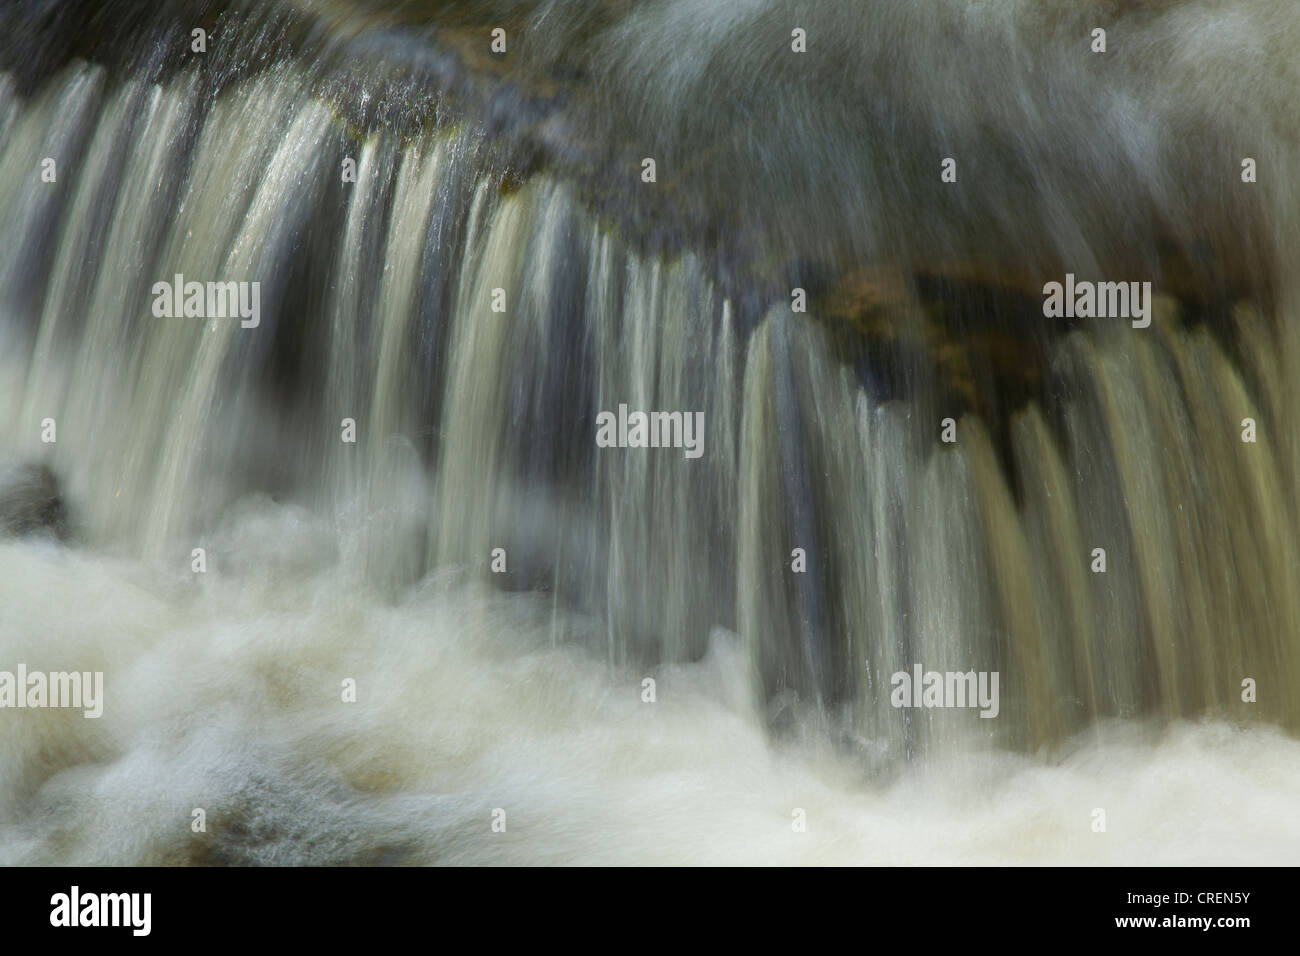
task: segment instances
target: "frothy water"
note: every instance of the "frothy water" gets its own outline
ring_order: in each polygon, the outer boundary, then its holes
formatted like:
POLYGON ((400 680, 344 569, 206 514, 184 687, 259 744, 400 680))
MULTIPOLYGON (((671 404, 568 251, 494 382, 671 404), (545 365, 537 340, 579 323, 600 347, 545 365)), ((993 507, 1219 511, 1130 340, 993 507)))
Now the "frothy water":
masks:
POLYGON ((0 779, 0 858, 7 863, 389 863, 908 864, 935 863, 1293 864, 1300 849, 1300 824, 1293 811, 1300 784, 1300 743, 1272 729, 1244 730, 1217 723, 1103 726, 1050 756, 1028 757, 988 749, 952 753, 873 778, 858 757, 830 746, 811 715, 803 736, 774 743, 752 705, 738 639, 719 630, 698 663, 657 668, 658 704, 640 702, 640 670, 606 666, 578 647, 552 644, 553 606, 533 595, 507 595, 435 576, 395 605, 370 592, 323 552, 331 531, 293 507, 250 501, 221 533, 229 556, 257 563, 257 573, 163 578, 143 565, 34 543, 0 545, 0 569, 7 583, 3 657, 104 669, 111 677, 111 706, 99 721, 54 711, 31 712, 6 727, 0 779), (344 709, 337 703, 340 674, 356 678, 359 702, 344 709), (195 806, 208 812, 209 835, 197 839, 188 826, 195 806), (1107 808, 1108 833, 1091 834, 1086 823, 1097 805, 1107 808), (507 832, 489 832, 491 810, 507 810, 507 832), (791 832, 792 809, 807 811, 807 833, 791 832))
MULTIPOLYGON (((864 120, 808 118, 807 141, 739 137, 768 160, 740 178, 751 194, 804 170, 789 194, 740 217, 730 249, 711 223, 657 209, 674 238, 647 241, 642 199, 612 217, 592 167, 502 159, 503 124, 474 114, 422 123, 357 91, 318 70, 341 50, 376 52, 351 74, 359 85, 412 66, 412 35, 367 32, 384 19, 371 5, 330 4, 336 46, 220 66, 133 62, 123 72, 77 60, 0 80, 0 508, 0 667, 105 672, 104 716, 57 709, 0 711, 0 863, 1286 863, 1300 858, 1300 643, 1300 445, 1291 424, 1300 405, 1300 285, 1278 265, 1297 241, 1296 186, 1277 152, 1294 124, 1282 118, 1251 147, 1272 173, 1256 199, 1230 199, 1198 219, 1215 175, 1161 159, 1194 128, 1241 132, 1279 99, 1234 86, 1232 116, 1190 86, 1178 99, 1119 56, 1104 105, 1077 129, 1058 124, 1048 106, 1082 99, 1096 77, 1075 65, 1034 87, 1035 64, 1061 50, 1073 19, 1062 16, 987 100, 984 133, 1024 151, 954 213, 963 224, 999 208, 999 252, 1088 274, 1119 260, 1160 272, 1156 232, 1208 229, 1212 260, 1237 223, 1249 282, 1224 281, 1217 258, 1183 286, 1159 273, 1149 329, 1104 319, 1030 328, 1014 294, 979 308, 914 288, 882 310, 852 311, 867 357, 845 356, 843 302, 887 286, 852 271, 891 248, 898 264, 970 251, 924 178, 863 145, 887 128, 913 148, 978 152, 976 126, 905 105, 952 84, 945 70, 904 95, 925 40, 878 87, 880 111, 864 120), (896 707, 890 676, 913 667, 1000 675, 997 712, 896 707), (597 416, 623 408, 700 415, 703 453, 598 445, 597 416), (259 285, 259 321, 157 313, 156 287, 177 277, 259 285), (1029 344, 1023 396, 1013 403, 978 396, 1009 376, 989 359, 1008 343, 1029 344), (845 271, 807 314, 791 311, 789 269, 845 271), (1014 206, 1021 160, 1042 174, 1025 206, 1014 206), (1127 208, 1139 229, 1087 211, 1089 203, 1127 208), (1199 319, 1182 294, 1191 286, 1218 297, 1199 319), (790 219, 792 202, 821 214, 822 232, 790 219)), ((695 151, 736 167, 735 126, 669 122, 671 107, 721 94, 687 57, 641 95, 635 77, 675 34, 770 27, 783 5, 654 3, 621 23, 579 21, 599 89, 584 108, 550 115, 607 139, 643 122, 662 132, 665 168, 695 151)), ((1133 22, 1136 37, 1201 38, 1218 70, 1275 24, 1269 57, 1296 39, 1295 18, 1260 0, 1211 40, 1216 3, 1133 22)), ((1042 19, 1014 3, 971 6, 977 50, 1027 41, 1042 19)), ((804 100, 871 97, 822 62, 772 121, 795 132, 804 100)), ((707 190, 725 207, 737 187, 715 172, 667 193, 691 208, 707 190)), ((884 54, 839 12, 816 21, 878 61, 884 54)), ((733 53, 761 93, 766 54, 743 42, 733 53)), ((239 35, 257 49, 276 33, 274 16, 239 35)), ((920 25, 880 4, 880 24, 920 25)), ((738 92, 723 119, 755 108, 738 92)))

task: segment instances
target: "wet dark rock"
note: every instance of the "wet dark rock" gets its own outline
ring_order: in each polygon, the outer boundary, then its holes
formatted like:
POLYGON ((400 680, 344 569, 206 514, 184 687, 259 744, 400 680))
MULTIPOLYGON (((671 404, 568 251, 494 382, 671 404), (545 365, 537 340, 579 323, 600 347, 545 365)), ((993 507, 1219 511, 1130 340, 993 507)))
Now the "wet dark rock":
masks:
POLYGON ((50 533, 61 540, 66 540, 69 532, 68 514, 58 480, 48 466, 28 464, 13 469, 0 476, 0 534, 18 536, 50 533))

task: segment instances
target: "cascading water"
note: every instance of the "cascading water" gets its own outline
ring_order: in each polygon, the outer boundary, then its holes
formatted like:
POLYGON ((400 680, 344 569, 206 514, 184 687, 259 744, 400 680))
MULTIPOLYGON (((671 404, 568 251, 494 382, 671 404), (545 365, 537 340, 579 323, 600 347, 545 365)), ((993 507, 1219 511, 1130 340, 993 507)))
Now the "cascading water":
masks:
POLYGON ((248 862, 1295 861, 1300 768, 1300 596, 1297 279, 1290 269, 1300 228, 1295 159, 1300 17, 1283 2, 1153 4, 1112 25, 1113 74, 1083 58, 1031 82, 1091 21, 1051 4, 838 5, 813 19, 836 50, 791 81, 785 4, 660 2, 579 12, 544 4, 484 6, 464 26, 467 5, 293 4, 269 16, 214 4, 170 5, 114 58, 65 49, 67 25, 26 3, 0 65, 0 442, 8 490, 0 494, 0 669, 104 671, 104 716, 61 710, 0 711, 0 862, 248 862), (1059 323, 1019 304, 1013 272, 1103 276, 1120 262, 1147 268, 1157 287, 1149 329, 1112 318, 1059 323), (452 24, 429 49, 452 49, 499 14, 525 47, 510 83, 459 73, 404 33, 422 16, 452 24), (999 675, 997 713, 895 706, 890 676, 923 668, 999 675), (598 447, 597 418, 620 408, 702 414, 701 451, 598 447), (258 282, 258 320, 158 315, 156 283, 258 282), (1022 54, 978 102, 933 100, 1011 41, 1022 54), (548 67, 586 57, 592 73, 549 106, 519 94, 548 67), (1137 68, 1161 36, 1175 36, 1180 89, 1137 68), (998 259, 991 283, 925 284, 961 274, 978 252, 998 259), (1205 149, 1226 172, 1186 154, 1207 130, 1237 138, 1205 149), (1110 807, 1111 841, 1089 841, 1088 811, 1110 807), (1267 172, 1252 186, 1239 181, 1238 142, 1267 172), (958 156, 961 191, 941 192, 940 158, 958 156), (208 26, 211 60, 188 54, 190 24, 208 26), (640 155, 656 152, 665 176, 642 183, 640 155), (1192 279, 1181 281, 1162 250, 1167 235, 1192 279), (993 364, 1028 341, 1033 363, 993 364), (812 293, 810 312, 791 311, 792 287, 812 293), (190 832, 194 807, 206 808, 211 833, 190 832), (975 52, 948 59, 957 27, 975 52), (511 815, 507 833, 491 832, 494 807, 511 815), (791 807, 816 823, 792 834, 791 807))

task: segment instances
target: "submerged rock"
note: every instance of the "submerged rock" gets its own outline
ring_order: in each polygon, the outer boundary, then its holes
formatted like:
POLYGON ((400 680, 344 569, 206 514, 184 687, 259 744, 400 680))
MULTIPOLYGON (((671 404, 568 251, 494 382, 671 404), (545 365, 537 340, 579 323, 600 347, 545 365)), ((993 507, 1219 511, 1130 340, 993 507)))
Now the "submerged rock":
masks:
POLYGON ((64 541, 68 536, 68 517, 57 477, 48 466, 28 464, 14 468, 0 476, 0 534, 20 536, 49 532, 64 541))

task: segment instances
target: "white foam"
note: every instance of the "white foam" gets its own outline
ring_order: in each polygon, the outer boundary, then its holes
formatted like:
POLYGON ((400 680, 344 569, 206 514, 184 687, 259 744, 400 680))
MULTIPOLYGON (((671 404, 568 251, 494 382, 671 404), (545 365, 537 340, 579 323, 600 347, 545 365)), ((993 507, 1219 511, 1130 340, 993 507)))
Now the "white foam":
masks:
MULTIPOLYGON (((444 577, 431 579, 395 603, 381 601, 320 551, 321 529, 299 509, 252 502, 220 533, 222 559, 202 578, 33 541, 0 543, 0 663, 105 670, 105 714, 98 721, 55 710, 0 711, 0 864, 101 864, 198 862, 325 863, 1144 863, 1293 863, 1300 854, 1300 743, 1269 728, 1242 730, 1219 724, 1175 725, 1157 739, 1137 725, 1114 725, 1052 758, 972 751, 937 757, 872 778, 862 758, 824 743, 774 743, 752 709, 735 640, 719 631, 704 662, 650 671, 608 668, 575 643, 552 646, 553 610, 539 596, 494 594, 444 577), (640 702, 642 677, 657 678, 657 702, 640 702), (191 833, 192 809, 207 813, 208 833, 191 833), (491 832, 491 811, 506 809, 507 832, 491 832), (356 679, 358 703, 343 703, 340 684, 356 679), (1107 833, 1090 830, 1095 807, 1106 809, 1107 833), (806 810, 807 833, 792 831, 793 809, 806 810)), ((563 623, 571 634, 590 625, 576 617, 563 623)))

